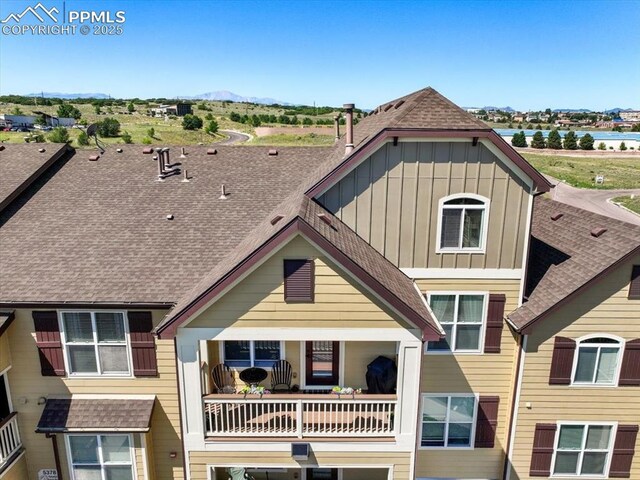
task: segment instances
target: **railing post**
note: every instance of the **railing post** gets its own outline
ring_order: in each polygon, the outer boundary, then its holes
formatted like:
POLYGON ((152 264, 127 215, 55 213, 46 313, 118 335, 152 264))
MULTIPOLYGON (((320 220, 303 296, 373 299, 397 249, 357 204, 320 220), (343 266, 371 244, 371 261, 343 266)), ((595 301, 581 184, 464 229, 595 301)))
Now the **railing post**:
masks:
POLYGON ((298 438, 302 438, 303 436, 303 401, 304 400, 300 399, 296 401, 296 418, 297 434, 298 438))

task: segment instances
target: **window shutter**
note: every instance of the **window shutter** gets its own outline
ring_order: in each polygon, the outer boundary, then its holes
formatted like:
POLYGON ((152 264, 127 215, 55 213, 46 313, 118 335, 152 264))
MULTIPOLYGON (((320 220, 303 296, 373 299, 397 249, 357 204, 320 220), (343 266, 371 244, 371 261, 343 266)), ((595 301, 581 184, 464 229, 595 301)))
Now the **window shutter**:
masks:
POLYGON ((621 366, 619 382, 619 386, 640 386, 640 339, 637 339, 626 342, 621 366))
POLYGON ((502 332, 504 323, 504 313, 506 298, 505 294, 489 294, 489 303, 487 317, 487 323, 486 327, 484 353, 500 353, 502 332))
POLYGON ((609 478, 630 478, 630 473, 639 426, 637 425, 618 425, 611 462, 609 474, 609 478))
POLYGON ((36 345, 38 349, 41 367, 41 372, 42 376, 64 376, 65 372, 63 351, 58 320, 58 316, 56 311, 33 311, 32 314, 36 336, 36 345))
POLYGON ((557 424, 541 424, 536 424, 534 438, 530 469, 530 476, 545 477, 549 477, 551 473, 551 464, 554 448, 555 436, 557 428, 557 424))
POLYGON ((499 400, 499 396, 480 396, 479 399, 476 429, 475 442, 474 444, 475 448, 493 448, 495 444, 495 439, 497 423, 499 400))
POLYGON ((129 311, 127 314, 129 326, 131 345, 134 376, 139 377, 148 377, 157 376, 157 359, 154 338, 152 332, 153 327, 152 322, 152 314, 148 311, 129 311))
POLYGON ((550 385, 569 385, 571 382, 571 377, 573 365, 573 360, 576 347, 576 342, 570 338, 560 337, 555 337, 554 349, 552 358, 549 382, 550 385))
POLYGON ((640 265, 634 265, 632 268, 631 280, 628 295, 628 299, 640 299, 640 265))
POLYGON ((314 264, 313 260, 305 260, 284 260, 284 268, 285 302, 314 302, 314 264))

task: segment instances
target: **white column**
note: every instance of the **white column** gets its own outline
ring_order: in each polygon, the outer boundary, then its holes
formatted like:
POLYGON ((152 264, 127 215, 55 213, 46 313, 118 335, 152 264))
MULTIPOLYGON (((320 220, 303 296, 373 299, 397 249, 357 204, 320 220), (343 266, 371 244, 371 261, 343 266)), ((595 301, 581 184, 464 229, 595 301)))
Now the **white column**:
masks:
POLYGON ((422 357, 422 343, 418 341, 404 341, 400 343, 398 363, 398 406, 396 412, 396 431, 398 444, 409 449, 413 449, 415 444, 416 427, 418 416, 420 381, 420 364, 422 357))
POLYGON ((178 367, 183 427, 185 450, 204 449, 204 419, 200 370, 200 359, 198 339, 193 335, 189 335, 182 331, 176 336, 177 344, 178 367))

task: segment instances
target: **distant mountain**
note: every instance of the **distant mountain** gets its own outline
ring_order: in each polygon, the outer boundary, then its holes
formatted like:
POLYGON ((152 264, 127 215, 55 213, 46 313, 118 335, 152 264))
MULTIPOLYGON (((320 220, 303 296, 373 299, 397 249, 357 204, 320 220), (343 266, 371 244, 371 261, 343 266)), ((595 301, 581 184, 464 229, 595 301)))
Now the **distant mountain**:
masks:
POLYGON ((207 100, 241 102, 261 104, 272 105, 270 104, 289 105, 293 105, 293 104, 270 98, 241 96, 229 91, 215 91, 200 94, 188 97, 181 97, 185 99, 207 100))
POLYGON ((629 108, 623 109, 625 108, 616 107, 616 108, 605 110, 604 113, 607 114, 617 113, 621 112, 634 111, 634 109, 633 108, 629 108))
POLYGON ((496 111, 498 110, 506 112, 514 112, 516 111, 512 108, 508 106, 504 107, 486 106, 481 108, 486 111, 496 111))
POLYGON ((48 92, 43 92, 39 93, 30 93, 25 96, 32 97, 57 98, 66 99, 84 99, 88 98, 105 99, 110 98, 110 96, 106 94, 102 93, 70 93, 48 92))
POLYGON ((553 112, 556 113, 592 113, 593 111, 589 109, 565 109, 562 108, 558 109, 554 109, 553 112))

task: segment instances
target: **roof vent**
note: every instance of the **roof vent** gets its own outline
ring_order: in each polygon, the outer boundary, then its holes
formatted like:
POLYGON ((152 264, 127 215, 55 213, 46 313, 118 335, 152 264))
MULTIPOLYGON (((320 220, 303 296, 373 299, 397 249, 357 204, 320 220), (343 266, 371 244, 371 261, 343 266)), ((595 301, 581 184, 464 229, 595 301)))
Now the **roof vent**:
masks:
POLYGON ((386 112, 392 108, 393 106, 393 104, 389 104, 385 106, 383 111, 386 112))
POLYGON ((45 148, 41 148, 38 150, 40 153, 44 153, 46 151, 45 148))
POLYGON ((557 213, 553 213, 550 218, 551 218, 552 221, 556 221, 563 217, 564 214, 563 213, 555 212, 557 213))
POLYGON ((117 148, 116 151, 118 153, 122 153, 123 151, 123 149, 121 148, 117 148))
POLYGON ((147 147, 142 150, 143 155, 144 154, 150 154, 154 151, 152 147, 147 147))
POLYGON ((397 109, 405 103, 405 101, 404 100, 400 100, 399 102, 395 104, 395 109, 397 109))
POLYGON ((278 155, 278 151, 275 149, 269 149, 268 154, 270 156, 276 156, 278 155))
POLYGON ((183 177, 182 182, 189 182, 190 180, 189 181, 188 171, 185 169, 183 172, 183 177))
POLYGON ((274 225, 284 218, 284 215, 279 214, 277 215, 271 219, 270 223, 272 224, 270 225, 274 225))
POLYGON ((179 158, 186 158, 186 152, 184 147, 181 147, 181 154, 179 158))
POLYGON ((90 161, 97 161, 100 157, 100 155, 91 155, 89 158, 90 161))
POLYGON ((226 189, 224 184, 222 184, 221 187, 221 194, 219 198, 219 199, 223 200, 227 199, 227 194, 226 189))
POLYGON ((6 148, 5 147, 4 145, 0 145, 0 151, 2 151, 6 148))
POLYGON ((607 231, 607 229, 602 227, 597 227, 593 229, 590 232, 592 236, 597 238, 599 237, 607 231))
POLYGON ((322 213, 318 213, 317 215, 319 219, 328 225, 331 225, 331 220, 326 214, 322 213))
POLYGON ((167 220, 172 220, 174 219, 174 215, 172 214, 168 214, 166 217, 167 220))
POLYGON ((215 149, 208 149, 206 153, 208 154, 206 155, 215 155, 217 154, 217 150, 215 149))

